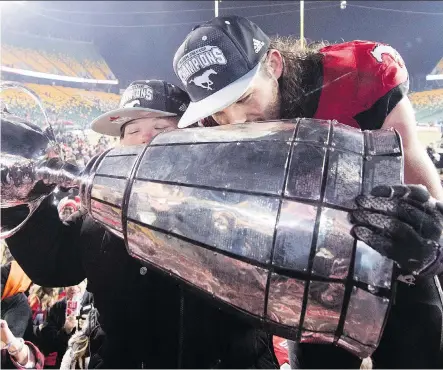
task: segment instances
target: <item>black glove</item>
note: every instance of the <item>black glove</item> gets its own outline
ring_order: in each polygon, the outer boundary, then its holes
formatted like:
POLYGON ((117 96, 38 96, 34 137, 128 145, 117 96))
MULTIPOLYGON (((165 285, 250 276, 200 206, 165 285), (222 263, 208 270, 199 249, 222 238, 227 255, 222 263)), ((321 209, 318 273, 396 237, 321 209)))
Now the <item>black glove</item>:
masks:
POLYGON ((420 185, 400 185, 396 186, 379 186, 373 189, 370 196, 360 196, 356 197, 357 209, 350 213, 350 220, 355 225, 351 231, 353 236, 367 244, 384 256, 393 260, 399 268, 402 275, 411 275, 417 277, 424 277, 437 275, 443 272, 443 250, 442 246, 443 240, 442 236, 443 226, 443 203, 439 202, 432 198, 426 188, 420 185))

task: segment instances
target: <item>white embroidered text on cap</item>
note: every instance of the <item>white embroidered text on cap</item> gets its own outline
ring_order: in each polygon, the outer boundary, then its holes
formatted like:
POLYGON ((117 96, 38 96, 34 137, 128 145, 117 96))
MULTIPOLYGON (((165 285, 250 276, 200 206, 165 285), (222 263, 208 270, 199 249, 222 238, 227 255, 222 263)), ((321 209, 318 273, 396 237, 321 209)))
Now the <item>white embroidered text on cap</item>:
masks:
POLYGON ((207 45, 194 50, 193 50, 186 54, 178 61, 177 65, 176 72, 179 77, 184 85, 186 86, 189 78, 203 69, 209 67, 213 65, 224 65, 228 62, 221 49, 215 46, 207 45))
POLYGON ((146 85, 138 84, 134 84, 136 85, 131 86, 126 90, 122 96, 121 101, 124 102, 129 102, 133 100, 142 98, 151 101, 153 100, 153 92, 152 88, 146 85))

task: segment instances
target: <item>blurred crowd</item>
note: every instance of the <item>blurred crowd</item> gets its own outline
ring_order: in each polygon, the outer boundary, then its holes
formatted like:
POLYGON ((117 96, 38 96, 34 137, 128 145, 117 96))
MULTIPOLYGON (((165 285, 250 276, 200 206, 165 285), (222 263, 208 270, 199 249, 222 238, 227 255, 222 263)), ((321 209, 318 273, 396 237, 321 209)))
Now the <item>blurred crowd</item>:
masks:
MULTIPOLYGON (((41 100, 45 109, 51 124, 65 126, 69 128, 75 127, 80 128, 87 128, 93 119, 103 113, 116 108, 119 100, 119 95, 100 91, 89 91, 77 88, 58 86, 44 85, 29 83, 24 85, 35 92, 41 100)), ((19 90, 12 89, 2 91, 2 98, 8 106, 10 111, 26 118, 30 121, 37 124, 43 124, 44 119, 40 110, 36 108, 36 103, 30 96, 19 90)))
POLYGON ((68 131, 56 134, 56 138, 64 155, 65 160, 80 167, 84 167, 89 161, 92 158, 96 155, 101 153, 110 147, 116 144, 116 138, 112 139, 109 137, 101 135, 97 143, 93 144, 86 134, 77 134, 68 131))
POLYGON ((416 111, 417 115, 420 116, 421 111, 425 110, 431 112, 443 111, 443 89, 438 89, 434 90, 430 90, 421 92, 410 93, 409 97, 413 106, 416 111))
POLYGON ((96 325, 96 320, 89 320, 92 316, 96 317, 97 313, 93 306, 93 296, 86 291, 86 280, 77 285, 63 288, 55 288, 43 287, 33 283, 14 260, 1 265, 2 288, 2 305, 0 325, 1 339, 1 368, 67 369, 87 367, 87 350, 88 344, 84 339, 84 333, 91 324, 96 325))

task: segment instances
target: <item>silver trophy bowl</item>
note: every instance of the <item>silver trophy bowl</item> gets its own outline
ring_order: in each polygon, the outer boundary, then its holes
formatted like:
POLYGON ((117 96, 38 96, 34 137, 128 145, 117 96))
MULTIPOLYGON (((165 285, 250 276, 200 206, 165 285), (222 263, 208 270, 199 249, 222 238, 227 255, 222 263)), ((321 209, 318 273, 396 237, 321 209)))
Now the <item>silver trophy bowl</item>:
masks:
POLYGON ((49 195, 56 185, 69 188, 78 186, 78 178, 79 170, 63 161, 62 153, 55 139, 54 134, 45 110, 37 94, 20 83, 14 82, 1 82, 1 90, 15 89, 24 92, 33 99, 41 111, 44 118, 45 124, 41 127, 11 113, 7 110, 6 105, 2 101, 1 124, 1 155, 0 159, 1 181, 1 198, 0 202, 1 208, 19 208, 21 212, 15 212, 16 216, 13 222, 1 222, 1 239, 6 238, 20 229, 32 215, 44 199, 49 195))

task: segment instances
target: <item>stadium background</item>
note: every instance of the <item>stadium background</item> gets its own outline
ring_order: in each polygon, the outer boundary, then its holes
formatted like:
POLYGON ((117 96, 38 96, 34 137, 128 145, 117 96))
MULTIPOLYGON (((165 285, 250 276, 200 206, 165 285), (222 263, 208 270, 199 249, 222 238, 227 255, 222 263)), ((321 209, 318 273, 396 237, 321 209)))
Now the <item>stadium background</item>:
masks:
MULTIPOLYGON (((40 2, 9 1, 1 3, 1 79, 23 82, 41 97, 57 135, 67 152, 68 158, 82 165, 94 154, 117 142, 89 131, 89 124, 94 118, 118 105, 119 93, 134 79, 159 78, 178 83, 172 69, 172 55, 186 34, 195 25, 214 16, 214 1, 166 2, 40 2)), ((305 1, 305 37, 309 40, 325 40, 336 42, 358 39, 376 40, 388 43, 397 49, 403 57, 410 73, 410 98, 416 111, 419 135, 424 145, 439 148, 443 121, 443 5, 438 2, 347 1, 344 7, 342 1, 305 1)), ((235 14, 249 17, 260 25, 268 34, 299 35, 299 2, 270 2, 224 1, 219 3, 219 15, 235 14)), ((10 109, 38 123, 43 119, 31 99, 22 93, 7 89, 1 95, 10 109)))

